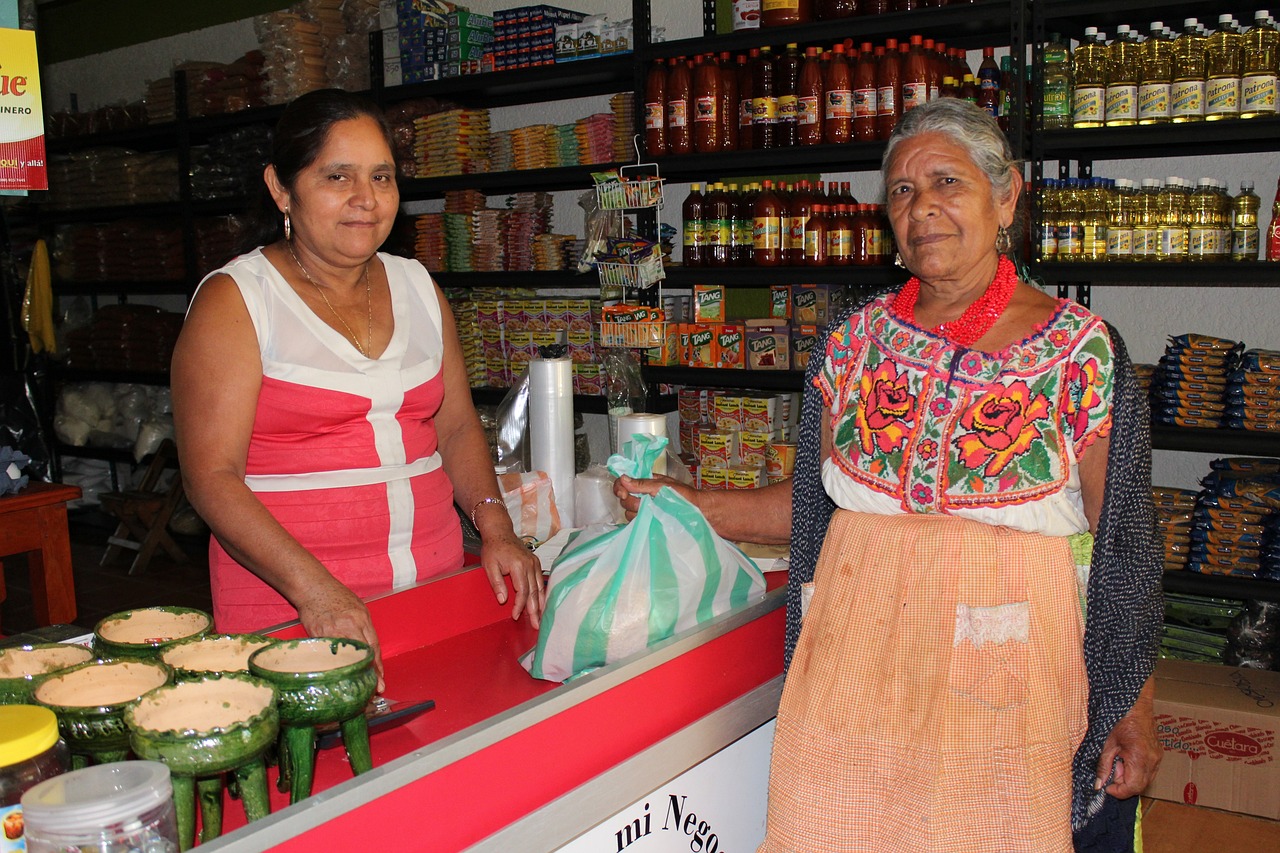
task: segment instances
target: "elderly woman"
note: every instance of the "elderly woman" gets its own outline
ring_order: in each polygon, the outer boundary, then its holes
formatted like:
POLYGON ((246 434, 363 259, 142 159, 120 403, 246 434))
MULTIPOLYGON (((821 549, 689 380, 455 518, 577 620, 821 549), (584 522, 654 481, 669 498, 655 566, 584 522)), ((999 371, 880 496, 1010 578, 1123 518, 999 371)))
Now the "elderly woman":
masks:
POLYGON ((544 600, 539 562, 516 537, 500 495, 483 432, 472 403, 456 328, 444 297, 420 263, 377 252, 393 226, 399 202, 389 128, 376 105, 340 90, 320 90, 294 100, 278 122, 264 179, 271 198, 262 245, 207 276, 193 299, 173 360, 173 403, 187 495, 214 532, 209 558, 216 626, 223 631, 259 630, 298 617, 309 634, 357 638, 379 646, 364 598, 462 567, 462 538, 455 502, 469 514, 483 536, 482 560, 499 603, 507 602, 506 574, 516 590, 512 618, 527 612, 535 627, 544 600))
POLYGON ((1152 670, 1160 621, 1160 571, 1150 496, 1150 449, 1144 404, 1118 334, 1078 304, 1051 298, 1021 281, 1007 254, 1023 178, 1001 131, 983 111, 957 99, 942 99, 908 112, 885 148, 882 169, 890 216, 902 263, 915 275, 899 290, 873 298, 831 326, 822 357, 809 366, 793 495, 792 570, 788 635, 789 669, 776 728, 765 851, 1064 851, 1076 849, 1130 849, 1135 805, 1160 759, 1152 721, 1152 670), (800 631, 801 587, 812 576, 812 596, 800 631))

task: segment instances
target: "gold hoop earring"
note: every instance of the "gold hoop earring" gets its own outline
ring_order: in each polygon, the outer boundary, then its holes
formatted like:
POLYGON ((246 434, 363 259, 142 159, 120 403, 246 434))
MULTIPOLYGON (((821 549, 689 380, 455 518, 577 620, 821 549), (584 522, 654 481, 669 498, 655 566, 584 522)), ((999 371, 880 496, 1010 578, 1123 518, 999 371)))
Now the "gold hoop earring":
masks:
POLYGON ((285 241, 290 241, 292 231, 290 218, 287 208, 284 213, 283 228, 285 241))
POLYGON ((1007 228, 1003 225, 999 227, 995 243, 995 248, 999 254, 1006 255, 1012 250, 1012 240, 1007 228))

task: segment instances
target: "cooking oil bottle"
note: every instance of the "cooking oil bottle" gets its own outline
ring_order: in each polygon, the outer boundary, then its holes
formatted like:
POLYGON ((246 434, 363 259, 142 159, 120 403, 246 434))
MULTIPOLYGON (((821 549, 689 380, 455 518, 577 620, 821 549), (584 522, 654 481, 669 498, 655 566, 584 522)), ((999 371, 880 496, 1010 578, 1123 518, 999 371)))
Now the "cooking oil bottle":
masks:
POLYGON ((1087 180, 1087 187, 1083 189, 1081 206, 1082 242, 1081 260, 1091 262, 1107 261, 1107 235, 1109 218, 1104 178, 1094 177, 1087 180))
POLYGON ((1159 207, 1162 184, 1158 178, 1144 178, 1141 182, 1141 189, 1136 198, 1134 205, 1133 228, 1133 260, 1137 261, 1150 262, 1159 260, 1160 230, 1160 218, 1159 207))
POLYGON ((1141 49, 1135 33, 1131 32, 1128 25, 1119 25, 1116 31, 1116 37, 1109 46, 1107 66, 1107 85, 1105 99, 1105 126, 1129 126, 1137 124, 1137 102, 1141 49))
POLYGON ((1244 40, 1240 118, 1251 118, 1276 114, 1277 109, 1277 64, 1280 59, 1280 33, 1269 24, 1269 10, 1258 10, 1255 14, 1254 24, 1245 35, 1244 40))
POLYGON ((1072 101, 1073 128, 1102 127, 1105 121, 1105 98, 1107 82, 1107 60, 1108 50, 1105 40, 1105 33, 1099 33, 1096 27, 1087 27, 1083 41, 1078 45, 1072 57, 1072 66, 1074 83, 1072 101))
POLYGON ((1187 259, 1188 239, 1188 218, 1187 203, 1189 194, 1183 179, 1177 176, 1166 177, 1164 186, 1159 195, 1158 206, 1160 229, 1160 239, 1157 249, 1157 260, 1163 262, 1182 262, 1187 259))
POLYGON ((1173 48, 1173 75, 1171 113, 1173 123, 1202 121, 1204 117, 1205 66, 1204 47, 1205 39, 1199 32, 1199 24, 1197 18, 1187 18, 1184 22, 1183 31, 1175 40, 1173 48))
POLYGON ((1219 253, 1218 241, 1219 237, 1216 193, 1211 178, 1201 177, 1197 183, 1196 189, 1191 193, 1189 201, 1190 222, 1188 231, 1187 260, 1191 262, 1202 262, 1215 260, 1219 253))
POLYGON ((1064 262, 1075 262, 1081 260, 1083 248, 1083 202, 1080 186, 1081 178, 1067 178, 1062 181, 1057 200, 1057 260, 1064 262))
POLYGON ((1073 87, 1071 69, 1071 55, 1066 41, 1057 33, 1053 33, 1044 47, 1044 77, 1042 103, 1042 116, 1044 129, 1070 128, 1072 124, 1073 87))
POLYGON ((1119 178, 1114 181, 1113 191, 1109 194, 1108 205, 1109 212, 1106 253, 1108 261, 1127 262, 1134 260, 1133 248, 1134 224, 1137 201, 1136 185, 1132 180, 1119 178))
POLYGON ((1173 75, 1173 41, 1165 36, 1163 22, 1157 21, 1151 23, 1147 39, 1140 46, 1140 63, 1138 101, 1138 124, 1144 125, 1170 122, 1171 116, 1171 90, 1173 75))
POLYGON ((1039 213, 1036 229, 1036 241, 1039 248, 1040 261, 1048 262, 1058 260, 1057 255, 1059 214, 1058 201, 1058 181, 1054 179, 1043 179, 1038 197, 1039 213))
POLYGON ((1241 88, 1243 35, 1238 31, 1235 22, 1230 14, 1219 15, 1218 28, 1205 44, 1206 87, 1205 94, 1205 121, 1240 118, 1240 92, 1241 88))
POLYGON ((1243 181, 1238 195, 1232 200, 1230 221, 1231 227, 1231 237, 1230 258, 1234 261, 1254 261, 1258 259, 1259 240, 1258 214, 1260 207, 1260 197, 1255 193, 1252 181, 1243 181))

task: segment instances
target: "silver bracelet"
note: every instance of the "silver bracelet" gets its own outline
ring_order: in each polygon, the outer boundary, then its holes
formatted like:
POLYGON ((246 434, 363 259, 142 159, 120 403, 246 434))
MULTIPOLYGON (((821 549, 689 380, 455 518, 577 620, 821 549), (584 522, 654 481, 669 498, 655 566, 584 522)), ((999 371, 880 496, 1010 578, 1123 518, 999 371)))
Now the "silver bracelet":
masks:
POLYGON ((487 504, 495 504, 505 507, 504 501, 498 498, 490 497, 486 497, 477 502, 470 511, 470 519, 473 526, 478 530, 478 526, 476 522, 476 514, 480 508, 487 504))

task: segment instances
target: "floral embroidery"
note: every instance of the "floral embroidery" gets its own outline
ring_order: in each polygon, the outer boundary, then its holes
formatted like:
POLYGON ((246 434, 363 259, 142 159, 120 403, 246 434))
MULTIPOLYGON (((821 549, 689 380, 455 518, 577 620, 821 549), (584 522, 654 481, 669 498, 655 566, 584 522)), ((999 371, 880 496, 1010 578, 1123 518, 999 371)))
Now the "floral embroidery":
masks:
POLYGON ((1093 410, 1104 405, 1104 401, 1098 389, 1106 383, 1099 376, 1099 364, 1097 358, 1089 358, 1082 363, 1072 362, 1067 366, 1066 375, 1069 386, 1067 413, 1073 441, 1078 442, 1085 436, 1089 428, 1093 410))
POLYGON ((933 503, 933 490, 928 486, 918 483, 911 489, 911 496, 914 501, 919 504, 927 505, 933 503))
POLYGON ((937 442, 931 439, 926 439, 918 444, 917 451, 918 455, 923 459, 927 461, 931 461, 936 458, 938 451, 938 446, 937 442))
POLYGON ((930 413, 936 417, 942 417, 949 413, 952 407, 951 401, 943 396, 935 399, 930 405, 930 413))
POLYGON ((932 362, 938 354, 943 348, 941 344, 935 340, 931 340, 923 346, 918 356, 921 361, 928 362, 932 362))
POLYGON ((865 373, 860 377, 859 398, 855 414, 862 452, 870 455, 877 449, 882 453, 891 453, 900 447, 905 440, 914 417, 915 395, 910 392, 908 385, 909 377, 907 373, 899 373, 893 362, 885 359, 869 373, 865 373))
POLYGON ((1066 347, 1070 341, 1070 336, 1065 329, 1053 329, 1047 334, 1048 341, 1055 347, 1060 349, 1066 347))
POLYGON ((960 452, 959 461, 968 468, 975 471, 981 467, 985 476, 996 477, 1016 457, 1026 451, 1042 434, 1037 422, 1046 418, 1049 413, 1049 400, 1042 394, 1033 393, 1025 382, 1016 381, 1006 386, 996 388, 978 397, 961 418, 962 426, 971 431, 957 436, 956 444, 960 452))
POLYGON ((976 352, 968 351, 961 360, 960 365, 960 369, 965 373, 969 375, 976 375, 982 370, 982 360, 980 355, 976 352))
POLYGON ((1038 359, 1037 354, 1034 350, 1028 349, 1022 351, 1017 360, 1018 369, 1023 370, 1028 370, 1032 368, 1036 365, 1038 359))
POLYGON ((911 335, 904 330, 901 330, 894 334, 891 345, 894 349, 901 350, 905 349, 911 342, 911 335))

